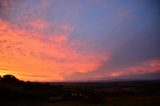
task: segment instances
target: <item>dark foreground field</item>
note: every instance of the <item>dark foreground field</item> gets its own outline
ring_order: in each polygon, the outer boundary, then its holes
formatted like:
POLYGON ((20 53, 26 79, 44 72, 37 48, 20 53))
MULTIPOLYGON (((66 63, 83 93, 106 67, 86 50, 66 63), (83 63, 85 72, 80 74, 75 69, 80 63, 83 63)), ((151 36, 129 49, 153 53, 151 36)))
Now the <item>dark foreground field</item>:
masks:
POLYGON ((87 82, 65 83, 48 83, 27 82, 21 81, 12 76, 8 75, 10 76, 5 76, 0 78, 0 106, 160 106, 160 81, 133 81, 101 82, 87 82))
POLYGON ((32 101, 22 100, 6 101, 1 101, 0 106, 160 106, 160 98, 158 97, 141 97, 137 96, 133 97, 129 96, 125 96, 121 97, 107 97, 109 98, 105 100, 107 100, 106 103, 100 103, 96 104, 92 103, 88 103, 83 101, 63 101, 54 103, 47 101, 32 101))

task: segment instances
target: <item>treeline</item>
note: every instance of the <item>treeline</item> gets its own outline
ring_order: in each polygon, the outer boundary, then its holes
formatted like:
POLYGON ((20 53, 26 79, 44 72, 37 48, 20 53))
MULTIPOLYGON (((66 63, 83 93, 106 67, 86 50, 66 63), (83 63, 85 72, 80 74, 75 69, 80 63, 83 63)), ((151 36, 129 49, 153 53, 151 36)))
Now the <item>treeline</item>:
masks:
POLYGON ((66 101, 84 101, 94 103, 98 103, 105 102, 105 95, 101 92, 94 91, 93 89, 84 89, 72 87, 67 87, 63 85, 51 85, 46 83, 32 82, 27 81, 27 82, 17 79, 15 76, 11 75, 5 75, 1 77, 0 78, 0 100, 46 100, 51 102, 66 101))

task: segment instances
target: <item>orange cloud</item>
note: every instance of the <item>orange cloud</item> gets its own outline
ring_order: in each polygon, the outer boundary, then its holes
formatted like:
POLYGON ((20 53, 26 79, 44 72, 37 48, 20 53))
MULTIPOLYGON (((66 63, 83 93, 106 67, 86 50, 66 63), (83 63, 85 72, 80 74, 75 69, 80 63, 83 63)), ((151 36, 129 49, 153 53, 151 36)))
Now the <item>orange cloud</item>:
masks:
MULTIPOLYGON (((105 54, 92 52, 90 51, 81 52, 81 51, 76 49, 76 44, 77 40, 70 40, 68 35, 67 34, 61 35, 46 36, 36 30, 35 30, 31 33, 24 29, 25 28, 21 29, 2 20, 0 20, 0 27, 1 25, 0 34, 0 68, 1 74, 4 73, 8 73, 13 74, 24 80, 41 81, 60 81, 64 80, 64 77, 77 72, 85 73, 91 71, 98 69, 102 64, 105 61, 109 59, 109 56, 105 54)), ((81 42, 81 44, 79 40, 78 45, 79 47, 88 49, 91 47, 88 45, 82 45, 86 42, 85 41, 81 42)), ((43 28, 47 23, 46 22, 44 26, 43 22, 41 27, 39 28, 43 28)), ((35 24, 39 26, 36 22, 33 25, 35 24)), ((40 24, 41 26, 41 22, 40 20, 40 24)))

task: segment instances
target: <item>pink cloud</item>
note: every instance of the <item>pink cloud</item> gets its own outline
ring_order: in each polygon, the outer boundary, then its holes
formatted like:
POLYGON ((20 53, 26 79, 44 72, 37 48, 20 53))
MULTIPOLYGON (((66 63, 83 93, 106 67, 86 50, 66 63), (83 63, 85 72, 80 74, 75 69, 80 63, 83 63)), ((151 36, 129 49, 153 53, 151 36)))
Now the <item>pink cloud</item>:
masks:
POLYGON ((116 77, 129 75, 142 74, 146 73, 159 72, 160 70, 160 60, 151 60, 146 62, 145 62, 139 65, 125 68, 120 70, 114 71, 112 71, 111 74, 110 72, 108 76, 116 77))
MULTIPOLYGON (((77 72, 86 73, 97 69, 101 66, 103 62, 108 60, 110 58, 107 54, 91 52, 92 51, 87 51, 84 53, 76 49, 76 41, 79 40, 78 39, 70 41, 69 39, 69 35, 66 34, 62 35, 57 35, 46 37, 44 37, 43 33, 37 32, 37 30, 35 30, 31 33, 26 30, 23 28, 21 29, 2 20, 0 20, 0 27, 1 25, 0 34, 0 43, 1 41, 0 50, 0 70, 3 70, 3 73, 9 73, 14 74, 20 78, 26 80, 48 81, 59 81, 64 79, 64 77, 77 72), (71 42, 75 42, 75 43, 69 43, 71 42), (45 77, 40 77, 42 76, 47 76, 45 77)), ((90 45, 83 45, 84 41, 80 43, 80 40, 78 43, 78 47, 90 49, 90 45)))
POLYGON ((156 60, 150 60, 142 63, 138 65, 126 67, 122 68, 118 70, 106 70, 106 73, 98 74, 91 77, 90 79, 95 80, 99 80, 103 78, 108 79, 118 78, 132 75, 145 74, 149 73, 160 72, 160 60, 158 59, 154 59, 156 60))

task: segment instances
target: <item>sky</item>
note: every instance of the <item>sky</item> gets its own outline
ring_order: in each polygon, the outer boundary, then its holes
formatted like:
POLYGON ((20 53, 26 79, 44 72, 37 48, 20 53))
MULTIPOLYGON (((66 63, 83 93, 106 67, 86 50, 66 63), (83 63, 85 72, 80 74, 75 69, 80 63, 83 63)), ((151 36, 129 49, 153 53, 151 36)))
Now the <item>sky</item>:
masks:
POLYGON ((159 0, 0 0, 0 75, 10 74, 14 75, 18 78, 27 81, 78 81, 91 81, 100 80, 123 79, 148 79, 146 80, 160 78, 160 20, 160 4, 159 0))

